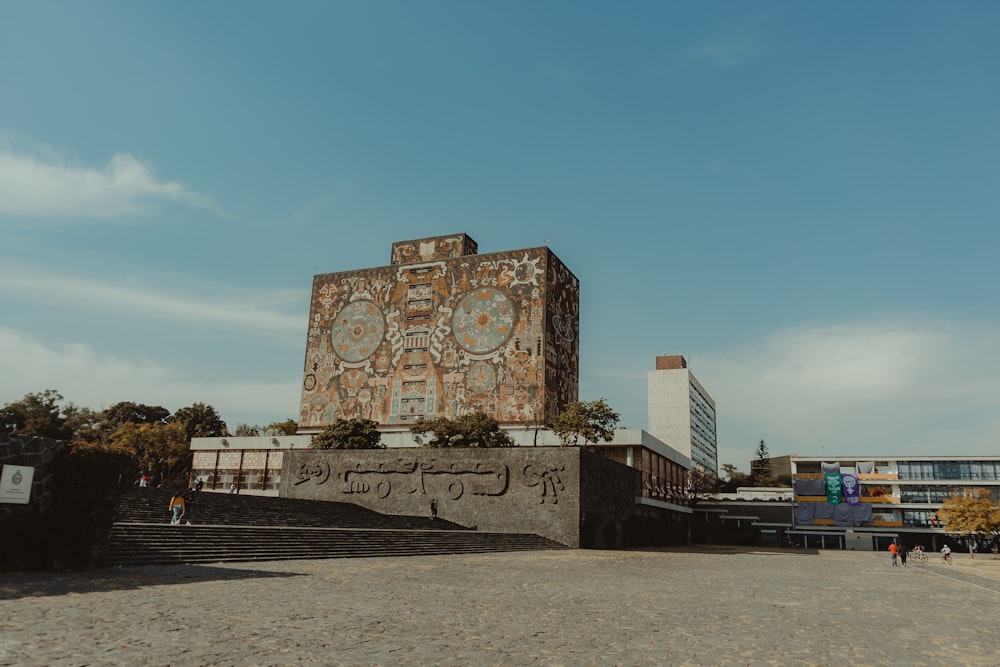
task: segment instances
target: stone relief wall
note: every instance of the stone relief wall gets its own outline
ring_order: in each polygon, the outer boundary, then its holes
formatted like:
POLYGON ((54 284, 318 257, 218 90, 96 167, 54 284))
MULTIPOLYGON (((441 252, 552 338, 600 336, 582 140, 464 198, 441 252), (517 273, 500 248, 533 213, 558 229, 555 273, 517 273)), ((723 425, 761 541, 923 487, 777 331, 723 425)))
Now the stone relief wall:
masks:
MULTIPOLYGON (((617 480, 624 476, 618 468, 630 469, 577 448, 535 447, 502 449, 427 449, 346 451, 289 451, 282 477, 281 496, 354 503, 383 513, 428 516, 431 499, 437 499, 440 518, 486 531, 538 534, 573 547, 580 547, 581 490, 581 457, 586 461, 585 470, 604 479, 617 480)), ((628 493, 627 484, 596 481, 585 486, 602 490, 601 502, 606 502, 615 491, 628 493)), ((588 513, 596 518, 605 516, 595 507, 588 513)), ((621 500, 621 508, 632 504, 633 496, 621 500)))
MULTIPOLYGON (((504 424, 531 423, 554 419, 560 406, 577 399, 579 355, 579 281, 546 247, 479 255, 441 256, 440 238, 415 262, 363 270, 317 275, 314 279, 298 427, 315 430, 340 419, 365 418, 387 425, 411 425, 421 418, 455 417, 482 411, 504 424)), ((464 240, 459 236, 449 240, 448 252, 459 252, 464 240)), ((394 260, 408 261, 405 243, 394 250, 394 260)))

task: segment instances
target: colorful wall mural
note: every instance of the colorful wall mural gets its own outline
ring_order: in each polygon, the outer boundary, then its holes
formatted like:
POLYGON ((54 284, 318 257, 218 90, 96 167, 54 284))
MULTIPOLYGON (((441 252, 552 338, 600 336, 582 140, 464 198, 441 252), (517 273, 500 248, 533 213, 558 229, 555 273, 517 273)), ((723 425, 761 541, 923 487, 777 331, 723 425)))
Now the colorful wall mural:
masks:
POLYGON ((421 418, 453 417, 483 411, 504 424, 549 422, 563 405, 578 398, 579 326, 579 281, 547 247, 478 255, 476 243, 464 234, 394 243, 391 266, 314 276, 299 423, 301 429, 318 429, 339 419, 366 418, 387 425, 411 425, 421 418))

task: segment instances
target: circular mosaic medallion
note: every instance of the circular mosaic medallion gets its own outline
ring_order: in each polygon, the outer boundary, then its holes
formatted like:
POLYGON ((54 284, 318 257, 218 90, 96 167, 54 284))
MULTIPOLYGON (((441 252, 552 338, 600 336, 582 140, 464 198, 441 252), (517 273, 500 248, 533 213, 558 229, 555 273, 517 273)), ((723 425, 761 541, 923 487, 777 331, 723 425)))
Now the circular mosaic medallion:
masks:
POLYGON ((376 351, 384 336, 385 324, 381 310, 370 301, 356 301, 345 307, 337 316, 332 327, 332 340, 334 352, 342 359, 349 362, 357 362, 366 359, 376 351))
POLYGON ((494 370, 490 364, 479 362, 470 367, 467 377, 467 384, 472 391, 479 393, 483 393, 492 391, 496 384, 496 375, 494 370))
POLYGON ((514 318, 514 308, 509 299, 496 289, 485 288, 474 291, 466 296, 458 303, 454 317, 454 334, 459 345, 469 352, 478 354, 497 349, 511 335, 514 318))

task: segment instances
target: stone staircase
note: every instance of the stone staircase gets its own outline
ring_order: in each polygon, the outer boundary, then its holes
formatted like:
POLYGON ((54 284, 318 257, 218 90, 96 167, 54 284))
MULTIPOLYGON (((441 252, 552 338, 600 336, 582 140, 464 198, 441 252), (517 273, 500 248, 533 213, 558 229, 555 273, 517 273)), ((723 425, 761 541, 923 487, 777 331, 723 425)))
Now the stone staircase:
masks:
POLYGON ((105 565, 112 566, 183 563, 234 562, 246 561, 499 552, 568 548, 561 544, 534 534, 485 533, 445 521, 421 517, 385 515, 351 504, 268 497, 205 493, 195 494, 190 513, 191 525, 170 525, 167 504, 171 493, 156 489, 138 489, 120 501, 106 552, 105 565))
MULTIPOLYGON (((193 500, 188 506, 182 522, 198 525, 210 524, 256 526, 297 527, 456 530, 470 530, 465 527, 439 519, 433 521, 428 517, 386 515, 350 503, 315 501, 265 496, 209 492, 201 491, 188 494, 193 500)), ((122 497, 116 509, 115 523, 140 523, 169 524, 170 514, 167 508, 172 493, 166 489, 137 489, 122 497)))

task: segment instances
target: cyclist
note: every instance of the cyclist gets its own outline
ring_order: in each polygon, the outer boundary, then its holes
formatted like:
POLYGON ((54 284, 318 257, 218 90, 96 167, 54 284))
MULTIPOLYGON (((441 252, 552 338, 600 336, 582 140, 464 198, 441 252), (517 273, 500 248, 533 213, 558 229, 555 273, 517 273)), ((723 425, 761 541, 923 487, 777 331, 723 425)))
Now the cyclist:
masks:
POLYGON ((951 550, 949 546, 945 545, 941 550, 942 555, 945 562, 951 562, 951 550))

